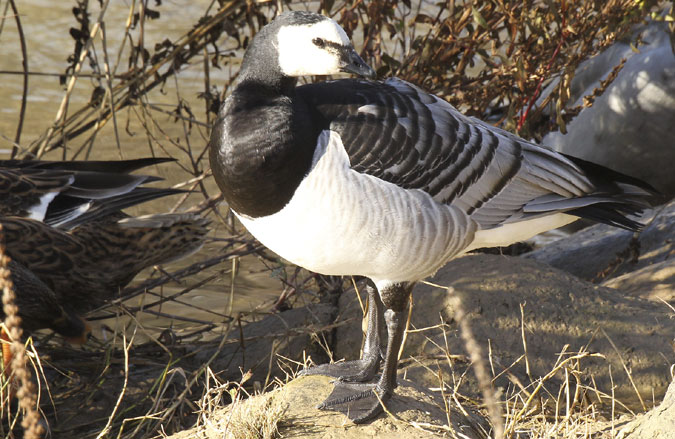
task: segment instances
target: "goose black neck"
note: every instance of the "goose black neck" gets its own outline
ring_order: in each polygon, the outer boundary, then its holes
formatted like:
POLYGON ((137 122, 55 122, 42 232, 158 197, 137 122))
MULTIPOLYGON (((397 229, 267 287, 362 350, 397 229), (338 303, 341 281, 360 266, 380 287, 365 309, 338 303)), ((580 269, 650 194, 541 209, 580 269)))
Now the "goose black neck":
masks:
POLYGON ((272 24, 265 27, 256 35, 250 43, 244 56, 240 70, 237 86, 254 84, 266 89, 276 92, 282 95, 290 96, 293 92, 297 83, 297 78, 290 77, 282 73, 278 62, 279 56, 276 42, 277 26, 274 21, 272 24))
POLYGON ((270 75, 269 72, 247 72, 244 74, 240 74, 235 90, 239 91, 248 90, 256 93, 262 91, 266 94, 274 94, 293 97, 298 79, 282 75, 270 75))
POLYGON ((252 217, 266 216, 278 212, 289 202, 299 184, 309 170, 318 133, 312 124, 312 120, 305 102, 296 96, 295 79, 279 74, 274 74, 274 70, 268 67, 250 64, 244 69, 237 85, 222 107, 211 137, 210 160, 215 179, 231 208, 240 214, 252 217))

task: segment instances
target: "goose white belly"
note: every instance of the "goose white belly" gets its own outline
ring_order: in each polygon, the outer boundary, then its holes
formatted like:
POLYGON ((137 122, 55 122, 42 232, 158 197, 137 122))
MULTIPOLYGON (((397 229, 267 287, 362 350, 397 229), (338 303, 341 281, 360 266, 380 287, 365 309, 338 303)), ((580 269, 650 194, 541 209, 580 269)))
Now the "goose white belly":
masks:
POLYGON ((473 239, 475 224, 458 208, 437 203, 424 191, 403 189, 396 185, 351 169, 348 156, 338 133, 326 130, 320 135, 310 171, 297 188, 293 197, 283 209, 272 215, 256 218, 238 215, 242 223, 260 242, 290 262, 319 273, 334 275, 364 275, 376 281, 412 281, 421 279, 432 274, 453 256, 461 252, 473 239))

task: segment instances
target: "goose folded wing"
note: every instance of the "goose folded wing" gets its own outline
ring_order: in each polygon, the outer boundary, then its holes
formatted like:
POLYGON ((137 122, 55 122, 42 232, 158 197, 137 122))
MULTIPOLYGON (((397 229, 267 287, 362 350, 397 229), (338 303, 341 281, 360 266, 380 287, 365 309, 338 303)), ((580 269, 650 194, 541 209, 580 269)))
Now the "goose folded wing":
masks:
POLYGON ((382 82, 356 81, 331 81, 300 86, 298 92, 318 114, 316 124, 339 133, 354 170, 372 175, 406 189, 418 189, 426 192, 439 202, 460 207, 485 230, 507 223, 562 212, 632 228, 637 224, 631 220, 622 221, 624 214, 637 214, 646 204, 636 205, 633 200, 643 200, 652 188, 628 177, 622 182, 619 174, 598 177, 599 165, 590 166, 524 140, 506 131, 462 114, 448 103, 404 81, 395 78, 382 82))

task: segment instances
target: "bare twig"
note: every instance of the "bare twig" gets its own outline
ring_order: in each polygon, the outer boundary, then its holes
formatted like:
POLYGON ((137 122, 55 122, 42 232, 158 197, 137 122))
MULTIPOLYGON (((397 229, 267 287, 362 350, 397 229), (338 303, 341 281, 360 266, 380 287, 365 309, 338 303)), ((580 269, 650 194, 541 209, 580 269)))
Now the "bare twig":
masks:
POLYGON ((455 317, 461 329, 461 336, 464 342, 472 363, 474 372, 478 381, 490 419, 494 429, 494 438, 499 439, 503 438, 505 433, 502 413, 496 393, 491 384, 492 382, 486 366, 482 351, 474 336, 470 326, 460 298, 455 292, 453 287, 447 288, 450 303, 453 308, 455 317))
POLYGON ((11 158, 14 158, 18 152, 18 146, 20 143, 21 135, 24 122, 27 103, 28 83, 28 58, 25 38, 19 14, 14 0, 10 0, 8 2, 12 9, 16 23, 19 36, 22 56, 22 64, 23 84, 21 106, 19 112, 19 118, 14 143, 11 154, 11 158))

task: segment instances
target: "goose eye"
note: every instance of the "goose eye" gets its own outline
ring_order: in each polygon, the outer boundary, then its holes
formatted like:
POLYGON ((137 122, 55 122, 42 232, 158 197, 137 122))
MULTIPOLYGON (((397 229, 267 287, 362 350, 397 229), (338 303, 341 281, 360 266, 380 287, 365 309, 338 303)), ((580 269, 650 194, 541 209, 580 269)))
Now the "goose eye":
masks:
POLYGON ((324 40, 321 38, 314 38, 312 41, 316 46, 320 48, 324 48, 326 44, 324 40))

